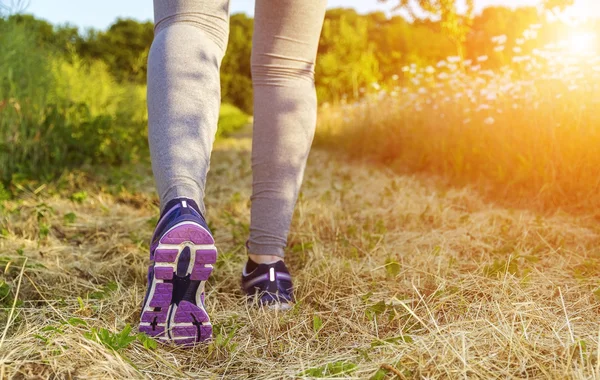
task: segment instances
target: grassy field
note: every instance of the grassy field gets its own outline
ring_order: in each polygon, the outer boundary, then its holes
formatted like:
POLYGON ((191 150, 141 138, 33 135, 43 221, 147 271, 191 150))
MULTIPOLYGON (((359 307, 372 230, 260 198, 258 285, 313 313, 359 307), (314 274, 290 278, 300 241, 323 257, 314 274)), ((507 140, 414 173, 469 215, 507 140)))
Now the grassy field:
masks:
POLYGON ((74 172, 47 186, 40 186, 0 205, 0 304, 0 378, 186 378, 269 379, 292 378, 526 378, 587 379, 600 377, 599 303, 598 272, 600 261, 598 223, 594 217, 558 215, 543 217, 528 211, 504 209, 486 202, 469 189, 442 187, 430 177, 402 175, 358 163, 350 164, 326 151, 313 150, 293 225, 287 259, 296 278, 298 304, 287 313, 248 308, 238 287, 244 256, 243 244, 248 232, 250 184, 250 144, 247 138, 224 138, 216 145, 207 196, 208 218, 215 233, 220 255, 208 288, 208 309, 215 325, 215 340, 190 351, 159 345, 135 332, 144 291, 149 240, 158 212, 150 169, 143 165, 90 172, 74 172))
POLYGON ((400 68, 393 85, 382 87, 377 84, 367 90, 372 93, 358 101, 324 107, 321 117, 322 125, 318 138, 319 144, 347 153, 355 158, 367 159, 402 173, 418 172, 442 176, 455 185, 472 185, 497 202, 544 211, 557 209, 587 213, 600 209, 600 181, 598 176, 600 135, 598 112, 598 101, 600 93, 600 54, 595 33, 564 33, 564 40, 543 46, 534 37, 541 26, 532 25, 509 49, 506 36, 498 36, 488 43, 495 50, 494 55, 465 60, 458 57, 448 57, 433 66, 410 65, 400 68), (490 62, 499 60, 506 63, 500 67, 491 66, 490 62))

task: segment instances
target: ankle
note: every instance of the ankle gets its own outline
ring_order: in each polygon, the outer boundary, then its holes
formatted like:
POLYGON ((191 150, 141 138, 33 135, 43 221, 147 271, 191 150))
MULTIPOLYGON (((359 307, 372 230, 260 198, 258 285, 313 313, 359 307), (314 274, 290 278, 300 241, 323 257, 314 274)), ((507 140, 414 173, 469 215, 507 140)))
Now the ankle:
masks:
POLYGON ((248 258, 258 264, 271 264, 280 261, 284 261, 283 257, 272 255, 264 255, 254 254, 248 253, 248 258))

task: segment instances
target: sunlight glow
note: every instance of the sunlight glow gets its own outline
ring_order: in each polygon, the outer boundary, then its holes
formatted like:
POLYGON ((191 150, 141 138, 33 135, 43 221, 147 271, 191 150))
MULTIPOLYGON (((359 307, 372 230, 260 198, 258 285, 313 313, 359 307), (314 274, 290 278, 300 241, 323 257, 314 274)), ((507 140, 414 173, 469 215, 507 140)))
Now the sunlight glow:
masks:
POLYGON ((579 32, 577 33, 573 33, 565 42, 567 50, 571 53, 579 55, 583 55, 592 54, 596 53, 597 47, 597 38, 596 34, 589 32, 579 32))

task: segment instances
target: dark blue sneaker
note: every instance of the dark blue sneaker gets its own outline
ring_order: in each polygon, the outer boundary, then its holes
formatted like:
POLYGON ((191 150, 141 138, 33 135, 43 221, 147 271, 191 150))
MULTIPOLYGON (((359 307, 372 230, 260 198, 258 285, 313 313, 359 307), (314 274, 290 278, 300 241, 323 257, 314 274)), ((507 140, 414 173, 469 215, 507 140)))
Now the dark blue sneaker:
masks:
POLYGON ((246 293, 249 302, 256 302, 258 305, 281 309, 289 309, 294 301, 292 279, 287 267, 283 261, 269 264, 258 264, 249 274, 247 270, 249 262, 246 264, 242 273, 242 290, 246 293))
POLYGON ((152 238, 150 249, 151 264, 148 273, 148 288, 143 305, 139 330, 163 342, 171 342, 182 345, 190 345, 212 338, 212 327, 204 305, 204 286, 212 271, 218 254, 209 228, 196 203, 192 199, 179 198, 171 201, 165 206, 152 238))

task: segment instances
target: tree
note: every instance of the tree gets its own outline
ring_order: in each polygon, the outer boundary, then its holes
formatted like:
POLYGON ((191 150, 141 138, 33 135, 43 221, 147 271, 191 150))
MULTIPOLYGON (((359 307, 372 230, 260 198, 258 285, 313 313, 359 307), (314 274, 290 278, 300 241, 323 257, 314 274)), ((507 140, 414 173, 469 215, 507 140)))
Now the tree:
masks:
POLYGON ((147 57, 154 35, 152 22, 141 23, 132 19, 118 19, 106 32, 89 31, 86 37, 79 45, 77 50, 84 57, 94 59, 100 59, 106 62, 115 78, 120 81, 132 81, 140 83, 145 82, 147 67, 147 57))
POLYGON ((221 88, 223 101, 233 104, 247 113, 252 113, 252 92, 251 69, 251 46, 253 30, 253 19, 244 14, 233 14, 230 19, 230 29, 228 46, 227 51, 221 66, 221 88))
MULTIPOLYGON (((414 20, 422 19, 418 12, 413 6, 414 2, 422 14, 426 17, 431 17, 440 21, 443 32, 453 40, 456 48, 456 54, 462 57, 464 56, 464 44, 471 25, 474 13, 474 0, 466 0, 466 11, 464 15, 459 15, 455 0, 394 0, 399 2, 395 8, 399 10, 401 9, 407 11, 414 20)), ((385 2, 386 0, 378 0, 385 2)))
POLYGON ((375 45, 369 40, 368 29, 368 22, 365 17, 357 14, 354 9, 330 9, 326 14, 318 51, 319 56, 316 63, 316 83, 318 96, 320 101, 339 101, 345 96, 356 98, 360 96, 361 90, 378 81, 380 77, 377 60, 375 56, 375 45))
POLYGON ((544 8, 548 10, 558 9, 561 10, 565 8, 574 4, 574 0, 544 0, 543 3, 544 8))
POLYGON ((0 16, 7 14, 9 15, 14 14, 18 14, 24 11, 29 5, 29 0, 5 0, 0 2, 0 16))

